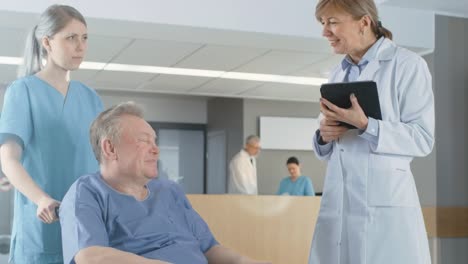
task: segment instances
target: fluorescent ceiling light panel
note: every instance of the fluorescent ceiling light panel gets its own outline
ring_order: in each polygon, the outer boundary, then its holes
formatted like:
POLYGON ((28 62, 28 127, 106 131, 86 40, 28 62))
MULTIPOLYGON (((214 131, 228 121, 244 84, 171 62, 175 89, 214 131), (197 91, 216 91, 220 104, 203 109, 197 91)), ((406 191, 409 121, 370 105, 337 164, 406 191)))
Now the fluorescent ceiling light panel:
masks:
POLYGON ((219 77, 222 78, 230 79, 245 80, 257 81, 266 82, 281 82, 284 78, 285 77, 280 75, 260 74, 253 73, 235 72, 224 72, 226 73, 219 77))
MULTIPOLYGON (((142 65, 119 64, 113 63, 91 62, 84 61, 80 66, 81 69, 110 71, 133 72, 175 75, 190 76, 216 78, 242 80, 246 80, 264 82, 269 82, 284 83, 304 85, 311 85, 318 86, 328 81, 324 78, 319 78, 295 76, 264 74, 237 72, 232 72, 208 70, 167 67, 150 66, 142 65)), ((0 64, 13 65, 18 65, 22 63, 23 59, 18 57, 12 57, 0 56, 0 64)))
POLYGON ((296 76, 279 75, 263 74, 248 73, 238 72, 227 72, 219 78, 246 80, 265 82, 287 83, 292 84, 309 85, 313 85, 318 86, 328 81, 327 79, 323 78, 304 77, 296 76))
POLYGON ((81 63, 80 68, 80 69, 97 70, 102 70, 106 65, 106 63, 94 62, 89 62, 85 61, 81 63))
POLYGON ((328 79, 324 78, 309 77, 293 76, 284 76, 285 79, 282 82, 286 83, 295 84, 310 85, 319 86, 323 84, 328 82, 328 79))
POLYGON ((0 56, 0 64, 9 65, 19 65, 23 62, 23 58, 16 57, 12 57, 0 56))
POLYGON ((104 70, 113 71, 135 72, 148 73, 162 74, 177 75, 196 76, 201 77, 214 77, 214 78, 218 77, 224 72, 218 71, 191 69, 180 68, 166 67, 150 66, 140 65, 118 64, 110 63, 105 66, 104 70))

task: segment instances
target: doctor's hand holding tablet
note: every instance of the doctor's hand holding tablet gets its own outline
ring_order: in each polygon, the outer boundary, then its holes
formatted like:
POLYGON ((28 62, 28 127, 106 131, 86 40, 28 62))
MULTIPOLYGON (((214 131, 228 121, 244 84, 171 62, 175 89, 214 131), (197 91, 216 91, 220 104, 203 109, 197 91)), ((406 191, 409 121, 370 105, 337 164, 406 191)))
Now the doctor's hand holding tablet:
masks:
POLYGON ((381 120, 381 112, 376 83, 372 81, 357 81, 359 82, 337 83, 331 83, 323 84, 321 88, 320 109, 323 116, 320 122, 320 130, 323 141, 327 143, 336 139, 349 129, 355 129, 366 130, 368 122, 368 116, 381 120))

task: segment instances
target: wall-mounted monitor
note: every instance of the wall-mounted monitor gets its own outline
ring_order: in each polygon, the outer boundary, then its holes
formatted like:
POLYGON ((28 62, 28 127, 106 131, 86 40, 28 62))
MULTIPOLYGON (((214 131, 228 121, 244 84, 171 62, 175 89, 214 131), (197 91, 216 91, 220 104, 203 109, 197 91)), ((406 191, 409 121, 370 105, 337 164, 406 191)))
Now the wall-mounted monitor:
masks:
POLYGON ((261 116, 259 122, 261 145, 263 149, 292 150, 313 150, 313 137, 315 132, 319 126, 317 118, 276 117, 261 116))

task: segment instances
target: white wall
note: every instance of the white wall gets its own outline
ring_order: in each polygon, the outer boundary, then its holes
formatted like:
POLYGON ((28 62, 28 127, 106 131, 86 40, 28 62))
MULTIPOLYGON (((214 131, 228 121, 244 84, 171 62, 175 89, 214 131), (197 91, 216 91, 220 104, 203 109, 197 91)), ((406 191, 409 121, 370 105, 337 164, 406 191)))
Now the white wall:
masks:
MULTIPOLYGON (((444 207, 468 207, 468 168, 467 164, 468 146, 468 107, 466 103, 468 99, 468 53, 467 49, 468 37, 468 19, 443 16, 436 16, 436 39, 434 56, 435 88, 436 129, 437 165, 437 206, 444 207)), ((440 238, 440 252, 439 263, 448 264, 468 263, 468 238, 440 238)), ((466 221, 465 218, 458 221, 466 221)))
POLYGON ((174 96, 161 94, 132 94, 124 92, 120 92, 98 91, 106 108, 118 103, 131 100, 139 104, 143 108, 146 120, 150 121, 159 122, 192 123, 203 124, 207 124, 207 99, 203 97, 174 96))
MULTIPOLYGON (((148 94, 143 93, 139 94, 124 92, 104 91, 102 90, 97 92, 101 96, 105 109, 115 104, 131 100, 139 104, 143 108, 146 120, 150 121, 161 122, 193 123, 200 124, 207 124, 207 98, 203 97, 189 96, 184 96, 157 94, 148 94)), ((3 99, 6 88, 5 86, 0 84, 0 110, 3 106, 3 99)))
MULTIPOLYGON (((257 160, 257 169, 259 194, 275 194, 282 178, 288 176, 286 165, 286 160, 291 156, 295 156, 300 160, 302 167, 302 174, 311 178, 316 192, 321 192, 322 190, 325 173, 325 162, 320 162, 315 156, 314 151, 282 150, 262 150, 257 160)), ((244 138, 249 135, 259 133, 259 116, 304 117, 316 118, 319 113, 319 107, 318 103, 292 102, 288 102, 265 100, 244 99, 244 105, 243 122, 244 138)), ((310 143, 312 144, 312 134, 310 143)), ((279 137, 278 140, 283 140, 279 137)))

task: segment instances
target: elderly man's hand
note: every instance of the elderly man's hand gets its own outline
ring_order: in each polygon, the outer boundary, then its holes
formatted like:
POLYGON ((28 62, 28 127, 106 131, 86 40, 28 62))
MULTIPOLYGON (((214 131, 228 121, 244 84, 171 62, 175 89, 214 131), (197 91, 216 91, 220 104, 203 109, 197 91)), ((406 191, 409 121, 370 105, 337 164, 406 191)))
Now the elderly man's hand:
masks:
POLYGON ((8 179, 5 177, 0 177, 0 191, 8 191, 12 189, 13 187, 10 183, 8 179))

